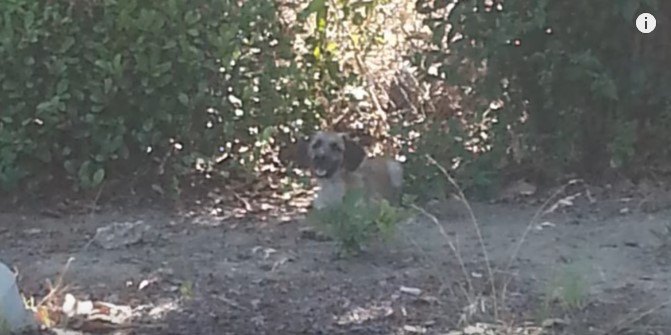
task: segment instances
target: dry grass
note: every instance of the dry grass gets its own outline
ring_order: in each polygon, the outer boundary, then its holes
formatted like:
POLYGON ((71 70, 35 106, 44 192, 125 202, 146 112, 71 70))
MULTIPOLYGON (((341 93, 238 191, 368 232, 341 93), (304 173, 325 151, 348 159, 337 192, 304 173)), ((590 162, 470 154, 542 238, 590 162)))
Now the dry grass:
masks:
MULTIPOLYGON (((469 220, 475 231, 483 254, 488 277, 493 296, 497 296, 495 281, 488 252, 486 248, 479 224, 476 218, 473 210, 462 189, 456 181, 447 171, 447 170, 431 157, 426 155, 428 162, 438 168, 450 184, 457 190, 459 198, 465 207, 469 216, 469 220)), ((477 302, 477 298, 474 291, 472 282, 470 279, 471 275, 467 269, 462 257, 460 253, 440 222, 435 216, 419 206, 413 205, 414 208, 427 217, 435 224, 441 234, 445 239, 458 262, 465 278, 469 292, 468 297, 469 305, 477 302)), ((495 320, 499 315, 498 303, 494 299, 493 307, 495 320)))
MULTIPOLYGON (((507 263, 501 272, 509 275, 507 276, 496 278, 481 230, 480 225, 472 208, 461 187, 445 168, 427 154, 426 158, 428 163, 436 167, 457 192, 457 196, 467 211, 469 220, 476 234, 483 257, 487 273, 487 280, 491 289, 491 299, 484 300, 475 292, 470 273, 454 240, 450 236, 443 225, 436 217, 420 206, 412 205, 414 209, 429 219, 436 227, 439 233, 445 240, 451 252, 457 261, 466 283, 467 289, 465 293, 467 299, 468 307, 464 310, 479 311, 487 310, 485 308, 473 306, 490 302, 494 320, 504 325, 511 325, 506 329, 512 329, 516 322, 510 319, 502 319, 502 310, 506 309, 507 304, 508 288, 514 277, 510 270, 516 260, 522 245, 526 242, 530 232, 542 217, 554 211, 560 206, 556 204, 562 200, 561 195, 565 193, 567 186, 578 183, 578 180, 571 181, 558 189, 539 207, 521 235, 507 263)), ((463 321, 472 315, 461 317, 463 321)), ((501 334, 513 334, 516 332, 504 332, 501 334)), ((582 297, 574 297, 579 300, 582 297)), ((498 330, 502 331, 503 327, 498 330)))

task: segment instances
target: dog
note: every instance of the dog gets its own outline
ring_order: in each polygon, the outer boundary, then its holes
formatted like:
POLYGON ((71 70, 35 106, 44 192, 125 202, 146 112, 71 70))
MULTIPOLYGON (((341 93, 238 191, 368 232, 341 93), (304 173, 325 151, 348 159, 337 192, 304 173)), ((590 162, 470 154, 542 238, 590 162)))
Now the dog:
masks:
POLYGON ((301 138, 295 144, 293 154, 289 154, 289 160, 293 161, 300 169, 309 169, 316 179, 318 188, 316 197, 313 201, 313 208, 320 210, 333 207, 339 205, 347 192, 351 190, 361 190, 367 200, 379 201, 385 199, 391 204, 401 204, 401 190, 403 186, 403 168, 400 162, 387 157, 368 158, 363 147, 352 140, 344 133, 325 131, 320 131, 306 138, 301 138))

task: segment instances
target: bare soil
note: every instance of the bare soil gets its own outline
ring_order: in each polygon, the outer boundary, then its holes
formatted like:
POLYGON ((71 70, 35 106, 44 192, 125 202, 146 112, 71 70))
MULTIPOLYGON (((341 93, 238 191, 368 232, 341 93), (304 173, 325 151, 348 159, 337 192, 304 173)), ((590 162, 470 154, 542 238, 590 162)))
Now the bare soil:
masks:
MULTIPOLYGON (((400 225, 396 240, 386 244, 375 244, 362 255, 348 258, 336 257, 335 242, 311 238, 302 232, 307 224, 299 217, 284 221, 170 215, 154 210, 126 210, 57 218, 30 213, 0 213, 0 259, 20 272, 20 287, 25 295, 44 296, 46 279, 56 279, 69 257, 75 257, 66 277, 70 292, 79 298, 98 299, 137 308, 142 323, 118 333, 129 334, 444 334, 463 327, 459 322, 492 321, 491 301, 470 306, 465 293, 468 289, 461 266, 433 221, 420 215, 400 225), (121 249, 105 250, 90 242, 97 229, 113 222, 143 220, 152 230, 151 238, 121 249), (401 286, 420 289, 419 296, 402 290, 401 286)), ((501 306, 500 319, 516 325, 560 319, 559 325, 544 332, 550 334, 671 334, 671 309, 664 304, 671 299, 671 253, 661 234, 669 220, 671 210, 644 211, 637 200, 602 197, 591 203, 577 200, 534 223, 509 270, 507 265, 539 205, 535 204, 473 204, 500 293, 507 278, 505 309, 501 306)), ((453 204, 435 203, 429 206, 461 253, 476 295, 486 297, 492 294, 479 241, 466 212, 453 204)))

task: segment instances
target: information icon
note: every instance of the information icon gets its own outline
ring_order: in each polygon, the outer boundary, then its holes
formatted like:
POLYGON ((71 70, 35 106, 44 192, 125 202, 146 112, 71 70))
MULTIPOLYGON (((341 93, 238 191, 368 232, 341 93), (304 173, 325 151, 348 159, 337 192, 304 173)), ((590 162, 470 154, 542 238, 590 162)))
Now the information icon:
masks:
POLYGON ((642 33, 646 34, 651 32, 655 30, 656 24, 656 20, 654 16, 652 14, 648 13, 642 13, 637 17, 636 22, 636 26, 638 30, 642 33))

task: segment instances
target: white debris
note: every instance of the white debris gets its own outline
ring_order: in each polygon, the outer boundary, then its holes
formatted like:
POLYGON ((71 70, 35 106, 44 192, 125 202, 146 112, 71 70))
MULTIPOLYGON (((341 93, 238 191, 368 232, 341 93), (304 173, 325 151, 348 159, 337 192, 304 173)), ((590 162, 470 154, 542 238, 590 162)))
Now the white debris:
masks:
POLYGON ((421 289, 412 287, 401 286, 400 289, 400 291, 406 294, 415 295, 413 296, 418 296, 422 293, 421 289))

